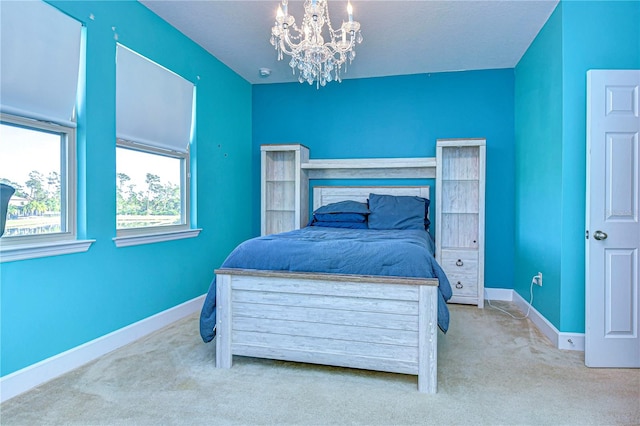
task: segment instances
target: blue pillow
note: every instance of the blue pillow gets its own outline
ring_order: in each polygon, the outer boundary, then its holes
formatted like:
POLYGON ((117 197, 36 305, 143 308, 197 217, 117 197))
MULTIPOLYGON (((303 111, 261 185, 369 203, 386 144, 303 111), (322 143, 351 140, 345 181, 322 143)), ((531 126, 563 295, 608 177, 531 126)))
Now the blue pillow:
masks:
POLYGON ((425 207, 424 226, 426 230, 428 230, 430 225, 429 214, 430 199, 423 198, 425 201, 425 207))
POLYGON ((368 208, 366 203, 358 202, 350 200, 344 201, 328 204, 319 208, 313 212, 316 214, 325 214, 346 213, 350 213, 369 214, 370 212, 368 208))
POLYGON ((368 218, 369 229, 425 229, 425 220, 426 204, 424 198, 416 196, 403 196, 381 195, 373 193, 369 195, 369 208, 371 212, 368 218))
POLYGON ((321 222, 366 222, 367 215, 359 213, 318 213, 314 214, 314 220, 321 222))
POLYGON ((366 222, 340 222, 330 221, 324 222, 316 221, 312 221, 309 226, 316 226, 325 227, 338 228, 361 229, 367 229, 368 227, 366 222))

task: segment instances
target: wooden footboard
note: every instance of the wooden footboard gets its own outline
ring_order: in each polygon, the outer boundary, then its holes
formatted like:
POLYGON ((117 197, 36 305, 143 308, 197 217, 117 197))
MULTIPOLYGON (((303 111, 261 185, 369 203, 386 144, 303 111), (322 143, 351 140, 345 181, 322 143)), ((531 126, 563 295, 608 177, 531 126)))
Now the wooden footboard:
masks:
POLYGON ((216 367, 231 368, 233 355, 249 356, 417 375, 419 392, 435 393, 437 389, 437 279, 431 279, 264 271, 237 269, 217 269, 216 304, 217 308, 216 367))

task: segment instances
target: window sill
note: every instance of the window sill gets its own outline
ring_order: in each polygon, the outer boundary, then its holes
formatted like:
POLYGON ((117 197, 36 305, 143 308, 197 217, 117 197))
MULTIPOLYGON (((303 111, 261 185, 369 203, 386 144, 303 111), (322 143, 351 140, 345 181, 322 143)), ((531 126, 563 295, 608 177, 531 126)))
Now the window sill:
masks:
POLYGON ((156 233, 116 237, 112 239, 117 247, 124 247, 147 244, 182 239, 197 237, 202 229, 189 229, 187 230, 156 233))
POLYGON ((0 263, 23 260, 84 252, 88 251, 91 245, 96 240, 72 240, 68 241, 63 241, 43 243, 29 245, 13 246, 0 246, 0 263))

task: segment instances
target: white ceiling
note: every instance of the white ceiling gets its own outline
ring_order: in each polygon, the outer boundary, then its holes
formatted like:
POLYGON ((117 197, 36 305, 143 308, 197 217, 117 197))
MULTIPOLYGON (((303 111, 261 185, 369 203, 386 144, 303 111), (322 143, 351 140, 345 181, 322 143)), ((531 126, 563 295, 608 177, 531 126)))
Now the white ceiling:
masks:
MULTIPOLYGON (((511 68, 515 66, 556 7, 558 0, 477 0, 473 1, 451 0, 446 1, 352 0, 354 20, 360 21, 364 42, 356 48, 357 56, 343 75, 344 79, 453 71, 511 68)), ((246 0, 139 0, 147 7, 205 49, 252 84, 276 83, 297 81, 288 64, 289 58, 277 62, 275 51, 269 40, 279 0, 250 1, 246 0), (261 78, 258 70, 262 67, 271 68, 272 74, 267 78, 261 78)), ((329 12, 335 28, 347 19, 346 0, 329 0, 329 12)), ((302 1, 289 0, 289 11, 299 24, 302 14, 302 1)))

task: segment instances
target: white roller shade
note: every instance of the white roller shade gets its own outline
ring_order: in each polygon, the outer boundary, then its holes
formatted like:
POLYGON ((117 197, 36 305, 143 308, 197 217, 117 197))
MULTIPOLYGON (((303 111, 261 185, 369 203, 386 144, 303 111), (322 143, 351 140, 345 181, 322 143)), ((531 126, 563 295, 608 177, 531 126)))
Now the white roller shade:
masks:
POLYGON ((186 152, 189 144, 192 120, 193 84, 174 73, 118 44, 117 51, 116 100, 116 119, 117 137, 123 139, 151 146, 182 152, 186 152))
POLYGON ((2 1, 0 15, 0 109, 6 113, 53 122, 65 125, 75 125, 72 121, 76 101, 80 58, 81 32, 81 24, 50 5, 40 1, 2 1))

